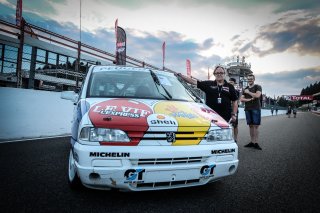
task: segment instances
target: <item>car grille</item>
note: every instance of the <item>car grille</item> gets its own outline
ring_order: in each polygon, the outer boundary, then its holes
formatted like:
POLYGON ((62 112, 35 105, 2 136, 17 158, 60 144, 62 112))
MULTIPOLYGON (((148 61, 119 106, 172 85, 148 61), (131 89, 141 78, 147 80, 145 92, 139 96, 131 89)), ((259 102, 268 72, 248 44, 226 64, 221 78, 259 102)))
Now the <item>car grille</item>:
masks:
POLYGON ((182 157, 178 158, 157 158, 139 159, 132 159, 130 160, 132 165, 134 166, 147 165, 168 165, 183 164, 187 164, 198 163, 206 161, 208 157, 182 157))
POLYGON ((138 183, 136 186, 136 188, 155 188, 167 188, 177 186, 185 186, 192 185, 196 184, 200 182, 200 179, 190 179, 190 180, 172 181, 162 182, 144 183, 138 183))
MULTIPOLYGON (((174 132, 175 134, 175 140, 173 143, 177 145, 194 145, 199 144, 201 140, 205 139, 206 134, 207 132, 207 128, 203 127, 195 127, 192 129, 188 127, 189 128, 183 128, 188 130, 184 131, 178 131, 174 132)), ((172 131, 150 131, 146 132, 134 131, 128 131, 127 133, 130 138, 132 142, 149 141, 162 141, 168 143, 166 133, 170 132, 172 131)))
MULTIPOLYGON (((176 137, 176 141, 183 140, 202 140, 204 135, 207 133, 202 131, 200 132, 174 132, 176 137)), ((167 132, 147 132, 141 140, 167 140, 166 133, 167 132)))

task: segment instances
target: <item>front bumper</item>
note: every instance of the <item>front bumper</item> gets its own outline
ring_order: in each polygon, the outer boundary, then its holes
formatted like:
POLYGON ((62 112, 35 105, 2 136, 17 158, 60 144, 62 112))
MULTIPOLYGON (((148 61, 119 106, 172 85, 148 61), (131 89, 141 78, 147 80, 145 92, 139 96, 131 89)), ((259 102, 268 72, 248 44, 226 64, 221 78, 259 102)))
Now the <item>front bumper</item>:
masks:
POLYGON ((165 189, 204 185, 226 176, 232 175, 236 172, 238 165, 238 148, 236 143, 230 143, 210 145, 180 146, 136 146, 132 147, 128 146, 89 146, 76 143, 73 147, 73 152, 75 157, 77 172, 82 182, 86 187, 100 189, 118 188, 123 190, 136 191, 165 189))

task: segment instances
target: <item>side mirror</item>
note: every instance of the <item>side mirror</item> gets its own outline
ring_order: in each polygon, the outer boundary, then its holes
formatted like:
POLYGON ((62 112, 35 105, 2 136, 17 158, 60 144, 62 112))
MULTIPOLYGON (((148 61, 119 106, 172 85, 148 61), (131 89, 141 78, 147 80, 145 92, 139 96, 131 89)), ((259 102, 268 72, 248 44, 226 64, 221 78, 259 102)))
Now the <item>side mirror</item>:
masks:
POLYGON ((78 98, 78 94, 77 94, 73 91, 65 91, 61 92, 61 99, 71 100, 72 102, 76 103, 78 98))

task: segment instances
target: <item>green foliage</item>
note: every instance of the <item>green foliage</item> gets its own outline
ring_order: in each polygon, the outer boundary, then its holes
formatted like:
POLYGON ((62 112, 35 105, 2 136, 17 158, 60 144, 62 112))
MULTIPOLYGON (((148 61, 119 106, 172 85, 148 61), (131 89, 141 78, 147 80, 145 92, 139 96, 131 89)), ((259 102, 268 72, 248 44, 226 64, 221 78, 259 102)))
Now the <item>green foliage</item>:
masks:
POLYGON ((316 93, 320 92, 320 82, 315 82, 317 83, 311 84, 305 88, 302 89, 300 95, 312 95, 316 93))
POLYGON ((277 102, 279 106, 283 107, 287 107, 288 105, 288 103, 289 101, 282 97, 280 97, 277 102))
MULTIPOLYGON (((319 93, 320 91, 320 82, 316 82, 313 84, 311 84, 305 88, 302 89, 300 95, 312 95, 316 93, 319 93)), ((306 104, 310 101, 299 101, 298 105, 300 106, 304 104, 306 104)), ((315 97, 315 99, 319 99, 320 97, 315 97)))

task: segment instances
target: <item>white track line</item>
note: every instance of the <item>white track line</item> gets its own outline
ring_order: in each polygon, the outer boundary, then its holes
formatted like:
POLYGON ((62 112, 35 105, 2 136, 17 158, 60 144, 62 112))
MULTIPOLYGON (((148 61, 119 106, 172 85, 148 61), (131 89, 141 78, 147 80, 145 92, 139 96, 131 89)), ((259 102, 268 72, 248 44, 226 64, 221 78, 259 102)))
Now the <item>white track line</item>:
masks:
POLYGON ((0 144, 3 143, 20 142, 23 141, 38 140, 48 139, 57 138, 69 137, 72 135, 64 135, 62 136, 58 136, 42 137, 34 138, 22 139, 12 140, 4 141, 0 141, 0 144))

